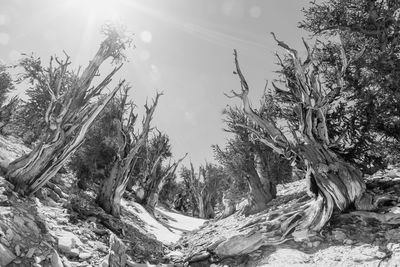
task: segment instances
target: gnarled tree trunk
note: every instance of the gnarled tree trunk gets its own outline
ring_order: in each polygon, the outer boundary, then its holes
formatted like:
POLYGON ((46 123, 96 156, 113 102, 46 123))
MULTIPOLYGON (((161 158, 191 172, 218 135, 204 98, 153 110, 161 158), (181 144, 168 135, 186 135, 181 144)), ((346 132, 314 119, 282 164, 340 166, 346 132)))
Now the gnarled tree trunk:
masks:
MULTIPOLYGON (((104 181, 97 198, 97 203, 107 212, 118 218, 121 212, 120 205, 121 199, 126 188, 136 158, 139 151, 146 142, 150 128, 150 123, 154 112, 161 94, 157 94, 152 106, 149 109, 146 103, 146 116, 143 124, 142 131, 136 141, 129 137, 133 132, 133 125, 136 119, 128 119, 128 124, 123 126, 123 112, 121 113, 120 122, 122 135, 120 139, 123 143, 120 148, 120 153, 112 168, 109 176, 104 181)), ((126 102, 127 93, 125 93, 125 97, 121 105, 121 110, 123 110, 126 102)))
POLYGON ((180 163, 187 156, 185 155, 184 157, 166 167, 163 174, 156 180, 152 183, 152 186, 146 191, 149 193, 145 194, 148 196, 145 201, 144 204, 149 208, 152 210, 155 208, 159 201, 159 195, 164 186, 168 181, 168 179, 169 179, 173 178, 177 168, 180 163))
POLYGON ((107 38, 101 45, 98 51, 80 77, 73 81, 71 85, 66 84, 67 76, 67 68, 70 63, 68 55, 65 62, 56 60, 60 67, 52 67, 53 57, 49 68, 38 73, 38 81, 47 91, 51 97, 51 101, 46 111, 45 120, 47 127, 45 136, 37 146, 28 154, 12 162, 8 167, 7 176, 8 180, 14 184, 17 192, 26 195, 34 193, 39 189, 56 174, 69 158, 80 146, 83 142, 87 131, 94 120, 121 87, 125 81, 120 82, 105 98, 95 101, 94 100, 110 82, 114 74, 119 70, 122 65, 116 68, 98 85, 90 88, 91 82, 98 72, 100 65, 107 59, 111 57, 118 59, 121 55, 121 51, 127 44, 114 32, 109 34, 107 38), (60 91, 65 87, 65 93, 60 91))
POLYGON ((233 92, 235 96, 240 97, 243 103, 244 111, 250 119, 265 131, 266 135, 253 130, 258 137, 259 141, 272 148, 275 152, 293 160, 298 157, 303 160, 307 168, 307 176, 310 191, 314 196, 313 200, 303 209, 289 217, 282 225, 284 236, 294 230, 308 229, 314 231, 320 230, 330 218, 335 207, 342 211, 348 208, 353 204, 357 206, 365 191, 365 185, 362 179, 360 171, 355 167, 345 162, 328 147, 334 144, 329 140, 326 116, 329 106, 339 93, 344 84, 342 76, 347 67, 347 59, 342 48, 342 68, 338 76, 338 84, 332 89, 323 88, 323 83, 319 81, 319 74, 313 64, 313 53, 305 43, 308 53, 308 58, 302 63, 298 57, 296 50, 292 49, 282 42, 275 39, 281 47, 285 49, 291 57, 293 64, 295 78, 287 77, 287 90, 281 89, 274 85, 277 97, 282 101, 292 106, 297 118, 298 129, 294 130, 293 126, 288 120, 294 142, 289 142, 285 135, 276 125, 272 118, 261 118, 250 106, 248 96, 249 87, 239 67, 236 50, 234 54, 235 58, 236 70, 241 82, 242 90, 240 94, 233 92))

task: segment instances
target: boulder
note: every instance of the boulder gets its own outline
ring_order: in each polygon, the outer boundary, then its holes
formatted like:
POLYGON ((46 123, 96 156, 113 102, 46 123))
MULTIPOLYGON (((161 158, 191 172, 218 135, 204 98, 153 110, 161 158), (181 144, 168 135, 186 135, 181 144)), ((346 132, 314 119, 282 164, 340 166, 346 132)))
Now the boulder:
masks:
POLYGON ((8 248, 4 246, 0 243, 0 266, 5 266, 12 262, 16 257, 8 248))
POLYGON ((57 252, 57 251, 54 250, 51 256, 51 263, 52 267, 63 267, 63 264, 59 255, 57 252))
POLYGON ((57 233, 58 241, 58 247, 62 252, 66 253, 70 253, 74 247, 75 248, 78 245, 82 245, 82 243, 78 237, 74 234, 70 232, 64 231, 63 232, 57 233))

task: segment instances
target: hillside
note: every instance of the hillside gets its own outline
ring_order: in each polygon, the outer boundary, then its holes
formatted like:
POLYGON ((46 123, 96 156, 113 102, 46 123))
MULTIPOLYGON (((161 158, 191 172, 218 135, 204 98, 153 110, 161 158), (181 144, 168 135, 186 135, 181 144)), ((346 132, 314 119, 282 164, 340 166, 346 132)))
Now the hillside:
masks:
MULTIPOLYGON (((137 203, 125 200, 122 201, 123 210, 121 219, 116 219, 104 213, 94 202, 92 194, 75 189, 75 177, 66 170, 57 176, 50 184, 34 197, 28 198, 21 198, 12 191, 12 186, 1 176, 0 181, 1 198, 0 203, 0 266, 107 266, 107 258, 114 248, 110 248, 110 241, 117 237, 126 246, 127 266, 153 266, 144 264, 170 264, 162 266, 181 266, 186 262, 193 266, 395 266, 400 263, 400 248, 399 221, 393 221, 384 224, 359 212, 353 212, 336 215, 320 234, 310 237, 299 236, 282 241, 277 237, 265 235, 269 223, 286 209, 307 199, 304 182, 300 181, 278 186, 278 197, 269 204, 269 208, 263 212, 246 217, 242 216, 237 213, 222 220, 207 221, 182 215, 159 206, 153 215, 137 203), (276 238, 275 246, 263 246, 263 240, 276 238)), ((386 170, 367 177, 367 185, 373 189, 375 193, 386 194, 388 199, 380 209, 380 213, 400 213, 399 197, 400 193, 400 168, 392 166, 386 170)), ((9 161, 29 150, 15 139, 0 136, 1 165, 5 166, 9 161)))
MULTIPOLYGON (((110 238, 115 235, 119 237, 126 246, 127 266, 143 266, 136 263, 168 263, 169 259, 165 257, 170 250, 171 244, 175 243, 183 233, 197 228, 204 223, 204 220, 189 217, 161 208, 157 208, 153 215, 137 203, 128 201, 122 201, 123 211, 121 219, 116 219, 104 213, 94 202, 93 195, 89 192, 81 192, 75 189, 75 179, 72 174, 67 171, 60 174, 45 188, 31 198, 22 198, 12 191, 13 186, 0 176, 0 266, 107 266, 107 258, 110 253, 110 238)), ((4 168, 11 160, 30 150, 13 138, 6 138, 0 135, 0 163, 4 168)))

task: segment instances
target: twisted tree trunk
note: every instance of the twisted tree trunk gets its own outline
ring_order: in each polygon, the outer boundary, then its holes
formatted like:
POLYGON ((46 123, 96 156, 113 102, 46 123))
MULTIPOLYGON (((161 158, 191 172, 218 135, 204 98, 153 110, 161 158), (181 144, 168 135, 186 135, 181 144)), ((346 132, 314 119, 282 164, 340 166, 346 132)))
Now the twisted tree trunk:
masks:
POLYGON ((55 59, 60 66, 56 68, 52 66, 53 57, 49 68, 38 73, 38 81, 47 91, 51 97, 51 101, 46 111, 45 120, 47 127, 46 134, 42 140, 30 153, 19 158, 8 165, 7 179, 15 185, 16 191, 24 195, 33 194, 55 175, 75 151, 80 147, 84 140, 86 132, 94 120, 121 87, 125 81, 120 82, 106 97, 100 100, 93 101, 110 82, 114 74, 120 69, 122 65, 114 69, 100 84, 95 87, 89 88, 93 79, 98 72, 100 66, 107 58, 120 56, 121 50, 125 47, 125 43, 119 38, 111 34, 101 45, 98 51, 80 77, 73 81, 71 85, 66 84, 67 76, 67 68, 70 63, 68 55, 65 62, 55 59), (68 87, 64 93, 60 92, 63 87, 68 87))
POLYGON ((147 193, 144 195, 148 195, 147 196, 144 203, 146 206, 152 210, 155 208, 159 201, 159 195, 164 186, 168 181, 168 179, 169 179, 173 178, 175 173, 178 166, 186 156, 187 154, 185 156, 180 159, 176 162, 167 166, 164 172, 159 178, 154 181, 153 180, 152 186, 147 189, 147 193))
MULTIPOLYGON (((129 119, 128 125, 122 126, 121 133, 124 132, 123 135, 125 137, 120 139, 125 143, 121 145, 120 154, 114 164, 108 177, 104 181, 97 198, 97 203, 107 212, 118 218, 121 213, 120 202, 129 180, 132 169, 139 150, 142 148, 146 141, 150 130, 150 123, 154 112, 161 94, 157 94, 152 106, 148 108, 146 103, 146 116, 144 120, 141 134, 136 141, 130 140, 129 136, 133 130, 133 126, 134 120, 129 119)), ((122 101, 122 108, 125 104, 127 94, 125 94, 125 101, 122 101)), ((122 124, 122 115, 120 123, 122 124)))
POLYGON ((348 64, 343 47, 341 51, 342 61, 342 68, 338 74, 337 86, 332 89, 323 88, 323 84, 319 79, 319 74, 313 64, 313 51, 305 43, 308 53, 307 59, 302 63, 298 57, 296 50, 292 49, 273 35, 278 44, 287 51, 292 60, 295 78, 287 76, 287 90, 280 89, 274 84, 277 97, 286 104, 292 105, 294 112, 297 116, 298 129, 295 130, 289 119, 288 122, 294 142, 289 142, 287 137, 276 125, 272 118, 262 118, 250 107, 248 96, 249 88, 239 66, 236 49, 234 53, 237 73, 240 79, 242 89, 241 93, 233 93, 242 100, 244 111, 250 119, 265 131, 266 135, 253 130, 259 141, 263 143, 278 153, 292 160, 299 158, 303 160, 307 168, 307 176, 310 191, 314 197, 312 201, 302 209, 287 217, 281 228, 285 236, 294 231, 306 229, 314 231, 320 230, 330 218, 334 209, 345 210, 353 205, 357 206, 364 195, 365 187, 360 170, 344 161, 328 147, 334 142, 329 140, 326 115, 331 103, 338 95, 344 85, 343 76, 348 64))

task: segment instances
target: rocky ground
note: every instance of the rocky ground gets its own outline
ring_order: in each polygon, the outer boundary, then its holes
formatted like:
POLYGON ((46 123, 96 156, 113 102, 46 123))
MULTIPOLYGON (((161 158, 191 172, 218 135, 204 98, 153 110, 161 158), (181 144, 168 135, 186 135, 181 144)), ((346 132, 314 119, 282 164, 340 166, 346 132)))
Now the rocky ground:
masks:
MULTIPOLYGON (((307 198, 305 191, 305 184, 301 181, 279 186, 278 191, 278 198, 271 202, 267 211, 247 217, 233 215, 223 220, 207 222, 200 230, 185 235, 175 247, 187 261, 191 262, 191 266, 243 266, 344 266, 400 266, 400 221, 396 220, 383 223, 373 218, 374 213, 366 213, 361 215, 355 212, 336 214, 326 227, 320 233, 310 237, 299 235, 272 246, 259 246, 260 239, 273 238, 273 236, 268 236, 267 225, 263 223, 271 218, 276 210, 295 205, 302 199, 307 198), (250 248, 260 247, 254 251, 245 251, 250 248)), ((378 214, 400 214, 400 166, 392 167, 367 178, 367 187, 377 194, 387 194, 389 200, 379 209, 378 214)))
MULTIPOLYGON (((7 266, 44 266, 61 267, 90 266, 109 266, 109 256, 115 252, 113 246, 117 240, 118 251, 125 255, 126 266, 138 267, 143 266, 174 266, 166 256, 170 251, 171 244, 179 239, 183 232, 189 231, 203 224, 204 220, 191 218, 158 208, 153 216, 137 203, 123 201, 121 219, 116 219, 102 211, 94 202, 95 192, 83 192, 75 186, 76 181, 73 175, 67 171, 60 173, 44 188, 34 196, 29 198, 22 198, 13 191, 13 185, 6 181, 0 172, 0 267, 7 266)), ((0 137, 0 171, 11 161, 30 150, 22 145, 17 139, 0 137)))
MULTIPOLYGON (((360 214, 356 212, 336 214, 324 230, 310 237, 299 235, 281 242, 277 236, 275 245, 264 246, 259 240, 276 238, 268 234, 268 227, 265 222, 277 215, 277 211, 294 206, 306 199, 305 184, 301 181, 279 186, 277 198, 269 204, 269 209, 261 213, 247 217, 236 215, 217 221, 206 221, 187 217, 162 207, 158 208, 153 216, 142 207, 134 202, 123 200, 122 215, 120 220, 104 213, 94 202, 94 192, 83 192, 76 189, 74 176, 67 171, 57 175, 46 187, 32 198, 22 198, 13 192, 13 186, 0 175, 0 266, 53 266, 57 267, 90 266, 109 266, 109 259, 116 250, 127 256, 123 260, 127 266, 243 266, 400 266, 400 222, 396 219, 382 223, 370 214, 360 214), (191 231, 199 227, 198 231, 191 231)), ((390 200, 381 207, 377 214, 400 214, 400 166, 390 168, 372 176, 366 177, 368 188, 375 193, 388 195, 390 200)), ((29 151, 17 139, 0 137, 0 170, 15 158, 29 151)))

